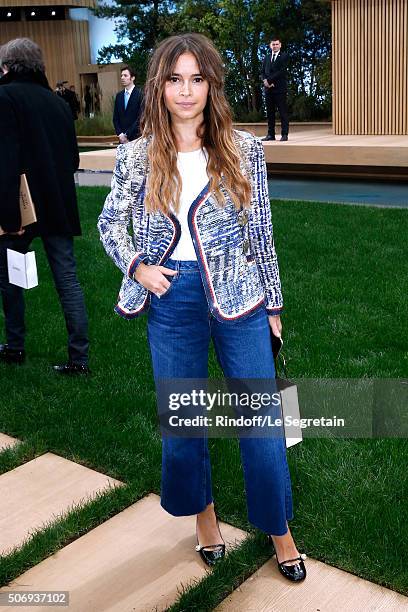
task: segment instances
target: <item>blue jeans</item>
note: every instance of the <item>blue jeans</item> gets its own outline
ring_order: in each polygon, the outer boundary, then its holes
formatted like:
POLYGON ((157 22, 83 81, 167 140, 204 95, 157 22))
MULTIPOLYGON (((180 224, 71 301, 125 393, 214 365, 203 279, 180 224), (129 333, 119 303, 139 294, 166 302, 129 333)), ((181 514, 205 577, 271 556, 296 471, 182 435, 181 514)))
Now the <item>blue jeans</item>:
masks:
MULTIPOLYGON (((276 378, 270 339, 269 322, 265 308, 259 308, 249 319, 219 322, 210 314, 197 262, 193 261, 176 261, 170 259, 164 266, 178 271, 177 275, 166 278, 172 282, 169 288, 159 299, 153 294, 148 316, 148 338, 155 380, 162 378, 208 378, 208 347, 212 338, 218 360, 226 378, 276 378)), ((286 521, 293 519, 291 483, 286 454, 285 438, 281 437, 239 438, 239 443, 244 476, 249 522, 266 533, 276 535, 284 535, 287 531, 286 521)), ((213 501, 211 479, 211 469, 207 438, 162 437, 162 467, 161 506, 173 516, 192 515, 201 512, 213 501)))
MULTIPOLYGON (((86 308, 83 293, 76 274, 76 264, 72 236, 58 235, 50 235, 41 237, 63 310, 68 334, 68 356, 70 361, 79 364, 87 364, 89 343, 88 336, 88 322, 86 308)), ((8 282, 7 260, 6 249, 9 248, 23 253, 27 253, 34 236, 28 229, 21 237, 8 235, 0 236, 0 287, 5 318, 6 340, 9 346, 23 351, 25 342, 25 313, 24 290, 8 282)), ((44 319, 48 315, 44 311, 44 319)))

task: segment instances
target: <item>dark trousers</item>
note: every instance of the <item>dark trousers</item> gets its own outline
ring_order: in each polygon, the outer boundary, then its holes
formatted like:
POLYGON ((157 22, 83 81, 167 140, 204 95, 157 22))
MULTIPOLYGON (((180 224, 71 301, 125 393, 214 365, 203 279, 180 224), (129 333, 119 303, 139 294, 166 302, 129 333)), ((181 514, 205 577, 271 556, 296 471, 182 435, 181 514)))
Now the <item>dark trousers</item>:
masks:
POLYGON ((268 134, 275 137, 275 119, 276 109, 278 110, 281 122, 281 134, 287 136, 289 132, 289 119, 287 105, 287 93, 274 93, 272 88, 265 89, 265 96, 268 125, 268 134))
MULTIPOLYGON (((44 246, 55 284, 63 310, 68 334, 68 352, 69 360, 78 364, 86 364, 88 360, 88 321, 83 293, 76 274, 76 265, 73 246, 73 240, 72 236, 52 235, 41 237, 44 246)), ((24 350, 25 330, 25 324, 24 319, 25 309, 23 289, 8 282, 7 259, 7 247, 25 254, 28 250, 33 237, 28 231, 22 236, 0 236, 0 287, 2 296, 7 343, 12 348, 24 350)))

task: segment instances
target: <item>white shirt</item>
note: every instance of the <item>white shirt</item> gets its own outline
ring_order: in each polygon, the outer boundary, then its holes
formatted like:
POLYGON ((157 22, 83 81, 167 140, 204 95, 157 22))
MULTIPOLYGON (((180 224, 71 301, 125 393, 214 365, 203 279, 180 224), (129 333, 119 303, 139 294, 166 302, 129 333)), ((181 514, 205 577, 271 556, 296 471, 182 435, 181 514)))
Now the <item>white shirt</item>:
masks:
POLYGON ((208 156, 206 149, 201 148, 195 151, 187 152, 178 152, 177 165, 182 181, 182 191, 180 199, 180 209, 177 215, 172 208, 172 211, 177 217, 181 226, 181 234, 180 239, 174 251, 171 256, 172 259, 183 260, 195 260, 197 259, 188 224, 188 212, 192 203, 207 184, 209 179, 206 168, 208 156))
POLYGON ((125 92, 128 92, 129 98, 135 86, 134 83, 128 88, 129 89, 125 88, 125 92))

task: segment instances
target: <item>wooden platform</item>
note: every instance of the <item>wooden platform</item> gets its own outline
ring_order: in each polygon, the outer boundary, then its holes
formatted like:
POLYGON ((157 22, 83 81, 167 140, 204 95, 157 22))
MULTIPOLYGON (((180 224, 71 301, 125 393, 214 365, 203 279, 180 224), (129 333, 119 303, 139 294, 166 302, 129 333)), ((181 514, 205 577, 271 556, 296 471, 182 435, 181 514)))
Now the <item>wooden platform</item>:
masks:
POLYGON ((405 612, 408 608, 408 598, 391 590, 362 579, 352 574, 310 558, 306 559, 307 575, 305 580, 296 584, 289 583, 278 571, 275 557, 264 565, 215 608, 215 612, 330 612, 405 612))
MULTIPOLYGON (((330 124, 292 124, 288 142, 272 141, 264 143, 265 155, 269 174, 283 174, 334 176, 349 176, 398 180, 408 180, 408 136, 343 136, 333 135, 330 124)), ((111 149, 81 153, 80 169, 90 171, 113 171, 116 149, 111 149)), ((266 134, 266 124, 236 124, 237 129, 245 129, 260 137, 266 134)))
POLYGON ((14 446, 20 442, 16 438, 12 437, 0 432, 0 452, 5 449, 10 448, 14 446))
MULTIPOLYGON (((159 496, 150 494, 71 543, 15 579, 7 586, 0 589, 0 593, 49 590, 69 592, 69 612, 163 612, 176 601, 182 588, 205 577, 210 568, 205 565, 195 550, 195 515, 179 517, 172 516, 161 507, 159 496)), ((248 533, 221 521, 220 528, 226 543, 227 553, 245 539, 248 533)), ((31 612, 34 608, 22 605, 18 610, 31 612)), ((46 612, 50 607, 40 606, 34 610, 46 612)))
MULTIPOLYGON (((13 591, 21 595, 34 591, 67 592, 69 599, 68 609, 72 612, 163 612, 177 600, 181 592, 191 584, 196 584, 213 570, 205 565, 195 550, 195 516, 173 517, 161 507, 159 495, 151 493, 41 561, 0 589, 0 598, 13 591)), ((275 558, 269 560, 222 601, 217 608, 216 612, 347 612, 351 611, 402 612, 408 609, 408 597, 308 557, 306 563, 308 575, 304 583, 292 584, 279 574, 275 558)), ((49 521, 54 521, 77 504, 86 505, 98 492, 123 483, 52 453, 47 453, 0 476, 0 554, 15 546, 20 546, 25 538, 49 521)), ((221 521, 220 526, 228 554, 249 535, 244 531, 221 521)), ((16 604, 21 611, 31 612, 33 606, 16 604)), ((35 610, 46 612, 51 606, 39 604, 35 610)), ((3 435, 5 442, 15 439, 3 435)))
POLYGON ((81 465, 52 453, 46 453, 0 476, 0 555, 8 554, 13 548, 20 546, 36 529, 41 528, 47 523, 60 516, 76 505, 83 505, 98 493, 113 487, 123 485, 119 481, 81 465))
POLYGON ((374 178, 403 179, 408 180, 408 136, 353 136, 333 135, 332 131, 326 127, 316 128, 312 130, 294 130, 289 136, 288 142, 270 141, 264 143, 268 172, 272 174, 291 174, 306 175, 315 174, 323 176, 348 176, 374 178))

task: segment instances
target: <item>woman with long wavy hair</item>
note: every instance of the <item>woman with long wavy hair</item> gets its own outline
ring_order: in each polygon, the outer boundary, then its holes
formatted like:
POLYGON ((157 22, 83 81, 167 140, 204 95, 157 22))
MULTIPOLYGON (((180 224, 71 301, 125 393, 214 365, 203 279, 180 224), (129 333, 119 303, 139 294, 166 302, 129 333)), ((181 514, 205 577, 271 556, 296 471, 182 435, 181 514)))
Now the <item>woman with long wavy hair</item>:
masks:
MULTIPOLYGON (((128 320, 148 310, 148 338, 156 387, 163 380, 206 379, 208 375, 208 352, 211 339, 224 374, 229 379, 276 379, 270 334, 281 335, 282 298, 278 265, 274 243, 263 146, 260 140, 246 132, 233 129, 231 111, 224 92, 224 71, 221 57, 211 41, 200 33, 174 35, 161 42, 154 51, 149 64, 144 96, 144 111, 141 121, 142 136, 135 141, 119 146, 111 190, 97 223, 104 248, 124 273, 116 311, 128 320), (128 231, 129 222, 133 228, 132 237, 128 231)), ((287 521, 293 518, 291 485, 284 436, 240 437, 239 441, 244 475, 249 521, 267 534, 276 552, 279 569, 286 578, 296 582, 305 578, 306 570, 289 530, 287 521)), ((188 437, 173 435, 162 438, 162 471, 161 506, 174 516, 196 515, 197 550, 208 566, 218 562, 226 553, 214 507, 211 482, 211 468, 206 436, 188 437)))

